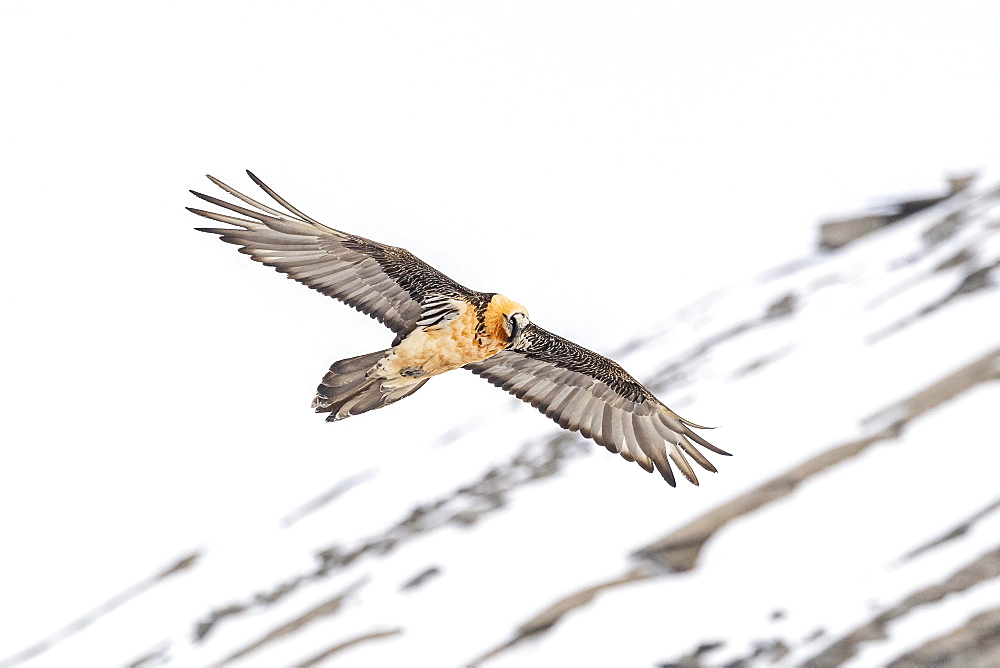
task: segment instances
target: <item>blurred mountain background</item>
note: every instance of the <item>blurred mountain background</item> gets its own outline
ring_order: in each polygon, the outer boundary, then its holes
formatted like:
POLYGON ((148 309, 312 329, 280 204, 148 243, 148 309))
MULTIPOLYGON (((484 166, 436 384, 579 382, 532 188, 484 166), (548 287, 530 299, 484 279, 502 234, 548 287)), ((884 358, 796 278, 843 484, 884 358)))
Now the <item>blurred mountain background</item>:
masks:
POLYGON ((13 2, 1 8, 6 105, 0 170, 5 188, 5 433, 0 480, 0 666, 551 665, 996 665, 1000 640, 1000 432, 992 421, 1000 392, 1000 169, 1000 10, 994 3, 598 2, 575 6, 538 3, 174 3, 168 6, 13 2), (471 288, 502 292, 526 305, 540 325, 618 360, 680 415, 717 428, 710 438, 735 456, 713 459, 721 472, 671 488, 464 371, 445 375, 393 407, 332 425, 308 410, 314 387, 331 361, 383 348, 392 337, 384 328, 192 231, 189 188, 210 192, 205 170, 244 190, 248 166, 294 204, 328 225, 404 247, 471 288))
MULTIPOLYGON (((737 454, 704 489, 671 489, 575 435, 559 431, 513 398, 481 410, 466 403, 448 432, 414 436, 403 448, 368 440, 366 465, 333 475, 327 489, 302 490, 301 503, 236 540, 179 550, 177 559, 7 661, 7 665, 68 665, 86 656, 116 665, 400 665, 417 656, 442 665, 843 665, 993 665, 1000 657, 1000 495, 995 470, 998 431, 989 421, 1000 399, 1000 289, 1000 186, 962 188, 831 251, 818 249, 681 308, 614 352, 628 367, 648 370, 645 382, 659 393, 670 393, 684 413, 722 413, 732 420, 717 437, 737 454), (808 397, 789 413, 779 401, 790 387, 808 397)), ((289 484, 266 476, 260 485, 289 484)))

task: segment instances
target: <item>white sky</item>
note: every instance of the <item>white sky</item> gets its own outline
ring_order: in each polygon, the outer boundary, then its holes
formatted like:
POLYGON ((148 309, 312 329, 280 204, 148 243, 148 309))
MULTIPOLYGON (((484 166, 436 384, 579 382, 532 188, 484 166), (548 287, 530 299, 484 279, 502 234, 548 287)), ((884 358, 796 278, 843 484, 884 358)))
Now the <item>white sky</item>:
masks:
MULTIPOLYGON (((1000 5, 994 2, 660 2, 94 3, 6 1, 0 8, 1 172, 5 198, 3 400, 6 426, 0 468, 0 525, 5 545, 0 626, 29 640, 59 625, 39 592, 54 591, 82 611, 254 511, 283 514, 323 486, 324 469, 302 471, 302 459, 331 444, 330 427, 308 413, 311 391, 329 362, 386 346, 390 335, 359 314, 315 295, 196 232, 188 187, 211 192, 205 171, 245 190, 247 166, 300 208, 331 225, 409 249, 471 288, 503 292, 525 304, 543 326, 605 352, 714 286, 804 251, 814 244, 816 219, 899 193, 935 192, 945 172, 997 167, 1000 150, 1000 5), (275 503, 263 474, 302 478, 304 492, 275 503)), ((497 393, 480 381, 441 378, 424 390, 424 409, 459 393, 489 401, 497 393)), ((421 414, 410 409, 378 416, 404 436, 410 428, 445 430, 458 418, 441 409, 416 425, 392 422, 421 414)), ((363 448, 372 421, 335 427, 363 448)))

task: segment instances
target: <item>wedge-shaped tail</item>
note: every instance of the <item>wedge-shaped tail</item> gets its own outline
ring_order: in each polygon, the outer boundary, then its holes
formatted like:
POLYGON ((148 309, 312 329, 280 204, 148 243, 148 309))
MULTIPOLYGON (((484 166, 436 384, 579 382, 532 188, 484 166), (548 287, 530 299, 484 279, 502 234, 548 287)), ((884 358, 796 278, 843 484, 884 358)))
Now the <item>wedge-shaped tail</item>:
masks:
POLYGON ((336 421, 386 406, 402 399, 419 389, 429 378, 416 379, 401 385, 399 378, 391 381, 378 375, 376 367, 377 363, 391 351, 384 350, 334 362, 318 387, 312 405, 316 412, 331 412, 326 421, 336 421))

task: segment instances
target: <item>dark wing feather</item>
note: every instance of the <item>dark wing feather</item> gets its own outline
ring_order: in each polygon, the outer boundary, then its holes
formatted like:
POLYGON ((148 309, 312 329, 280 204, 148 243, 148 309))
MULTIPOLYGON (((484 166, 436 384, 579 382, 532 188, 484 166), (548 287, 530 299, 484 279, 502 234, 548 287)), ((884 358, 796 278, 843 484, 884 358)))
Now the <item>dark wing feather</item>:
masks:
POLYGON ((531 323, 526 329, 516 350, 505 350, 483 361, 465 367, 538 409, 565 429, 577 431, 601 445, 652 472, 655 468, 668 483, 676 485, 670 464, 671 460, 691 483, 699 484, 687 456, 691 456, 702 468, 713 472, 717 470, 696 447, 696 443, 718 454, 729 455, 692 431, 697 426, 683 419, 664 405, 615 362, 547 331, 531 323))
POLYGON ((250 208, 192 191, 199 198, 238 215, 231 215, 189 208, 193 213, 235 227, 197 228, 202 231, 218 235, 223 241, 240 246, 241 252, 324 294, 344 302, 383 323, 397 334, 397 341, 414 328, 421 314, 421 303, 428 294, 467 299, 472 292, 425 263, 404 249, 386 245, 324 226, 289 204, 248 170, 249 177, 286 211, 282 211, 254 200, 209 175, 212 182, 250 208))

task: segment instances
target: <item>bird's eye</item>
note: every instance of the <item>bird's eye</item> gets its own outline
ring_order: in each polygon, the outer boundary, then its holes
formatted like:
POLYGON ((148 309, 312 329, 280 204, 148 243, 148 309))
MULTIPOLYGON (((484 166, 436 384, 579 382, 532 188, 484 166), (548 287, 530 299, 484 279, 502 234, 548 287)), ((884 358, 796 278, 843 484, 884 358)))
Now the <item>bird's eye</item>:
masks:
POLYGON ((508 320, 510 324, 510 331, 509 338, 514 339, 518 336, 520 329, 520 320, 515 316, 522 315, 518 313, 509 316, 508 320))

